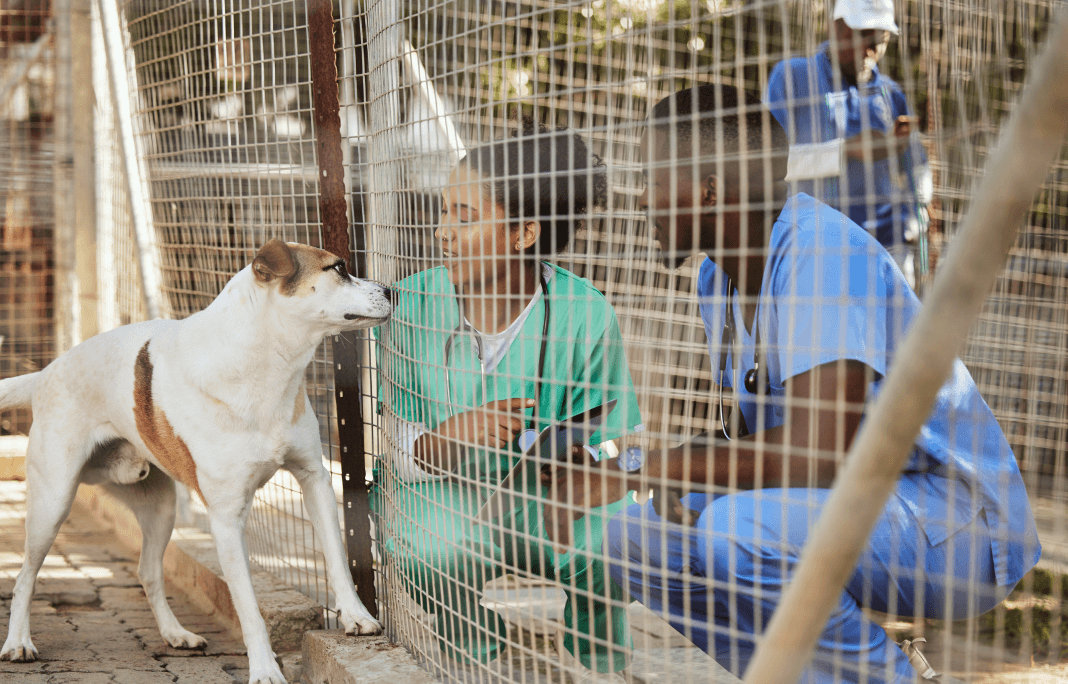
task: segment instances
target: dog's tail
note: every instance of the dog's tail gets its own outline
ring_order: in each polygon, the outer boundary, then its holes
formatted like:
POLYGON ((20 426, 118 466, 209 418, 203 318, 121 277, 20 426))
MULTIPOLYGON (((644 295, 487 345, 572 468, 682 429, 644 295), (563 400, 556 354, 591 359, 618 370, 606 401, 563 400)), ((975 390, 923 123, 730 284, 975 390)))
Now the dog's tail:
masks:
POLYGON ((30 408, 35 389, 40 378, 41 372, 36 372, 12 378, 0 380, 0 410, 6 410, 16 408, 30 408))

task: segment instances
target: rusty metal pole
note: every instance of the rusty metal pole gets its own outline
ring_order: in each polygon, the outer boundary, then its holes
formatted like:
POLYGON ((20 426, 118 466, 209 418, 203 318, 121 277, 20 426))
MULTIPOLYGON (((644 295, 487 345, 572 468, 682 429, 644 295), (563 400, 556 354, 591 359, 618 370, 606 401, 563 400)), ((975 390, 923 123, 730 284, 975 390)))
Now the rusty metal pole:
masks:
MULTIPOLYGON (((334 338, 332 346, 336 397, 336 405, 342 474, 345 532, 351 575, 361 601, 376 618, 378 614, 371 547, 370 514, 365 468, 364 418, 362 405, 360 350, 363 345, 354 332, 334 338)), ((353 257, 349 242, 349 224, 346 199, 345 168, 343 162, 332 4, 331 0, 308 0, 308 16, 316 150, 319 173, 319 204, 325 249, 348 261, 353 257)), ((365 263, 351 264, 358 276, 366 276, 365 263)))

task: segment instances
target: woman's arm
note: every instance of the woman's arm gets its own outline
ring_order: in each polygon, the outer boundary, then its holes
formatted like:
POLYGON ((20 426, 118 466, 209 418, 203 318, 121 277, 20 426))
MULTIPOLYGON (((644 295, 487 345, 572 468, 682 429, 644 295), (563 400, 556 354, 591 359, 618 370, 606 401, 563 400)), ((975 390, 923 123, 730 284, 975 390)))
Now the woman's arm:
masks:
POLYGON ((414 442, 413 456, 424 470, 434 473, 442 473, 452 471, 463 456, 465 447, 484 447, 500 449, 508 449, 526 423, 522 412, 534 406, 534 400, 527 398, 513 398, 490 402, 477 409, 457 414, 444 421, 433 430, 422 435, 414 442))

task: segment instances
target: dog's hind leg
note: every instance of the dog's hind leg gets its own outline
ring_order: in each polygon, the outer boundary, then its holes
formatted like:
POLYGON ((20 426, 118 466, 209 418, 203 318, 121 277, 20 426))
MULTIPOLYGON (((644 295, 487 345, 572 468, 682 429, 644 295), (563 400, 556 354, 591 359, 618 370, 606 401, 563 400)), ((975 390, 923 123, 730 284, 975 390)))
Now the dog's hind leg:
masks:
POLYGON ((172 647, 182 649, 204 648, 208 643, 203 638, 185 629, 176 618, 166 599, 163 572, 163 557, 174 527, 176 502, 175 486, 173 480, 153 465, 147 477, 140 481, 130 485, 110 484, 105 485, 107 491, 123 502, 134 514, 142 531, 142 545, 138 575, 163 638, 172 647))
POLYGON ((16 662, 31 662, 37 659, 38 653, 30 637, 29 614, 36 578, 62 524, 68 516, 77 490, 79 468, 72 466, 72 454, 77 447, 61 440, 31 429, 31 433, 27 456, 27 500, 25 558, 15 583, 10 609, 8 636, 0 652, 0 659, 16 662))

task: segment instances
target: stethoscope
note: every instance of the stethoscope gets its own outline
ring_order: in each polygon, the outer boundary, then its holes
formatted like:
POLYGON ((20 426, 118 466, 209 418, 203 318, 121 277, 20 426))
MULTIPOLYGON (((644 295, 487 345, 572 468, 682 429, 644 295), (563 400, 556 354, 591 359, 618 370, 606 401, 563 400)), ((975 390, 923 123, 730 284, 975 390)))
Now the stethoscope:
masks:
MULTIPOLYGON (((733 348, 736 338, 736 327, 734 309, 734 290, 731 280, 728 278, 727 285, 728 296, 721 340, 719 362, 719 391, 718 404, 722 436, 729 441, 731 437, 729 433, 723 401, 724 389, 724 379, 726 374, 727 354, 733 348)), ((768 375, 762 359, 762 348, 758 314, 754 320, 754 366, 746 372, 743 378, 743 387, 750 394, 756 394, 760 386, 761 374, 763 375, 764 385, 768 385, 768 375)), ((749 432, 743 418, 742 432, 737 436, 743 436, 749 432)))
MULTIPOLYGON (((480 370, 484 399, 486 394, 486 381, 484 363, 484 350, 482 338, 467 321, 461 308, 459 312, 459 322, 454 330, 447 339, 444 348, 445 372, 445 394, 452 403, 451 383, 449 370, 454 340, 461 335, 469 335, 474 338, 476 352, 480 370)), ((538 373, 535 385, 533 414, 532 421, 536 424, 539 412, 540 400, 546 358, 551 308, 544 267, 539 262, 538 266, 541 289, 543 294, 544 314, 538 365, 538 373)))

